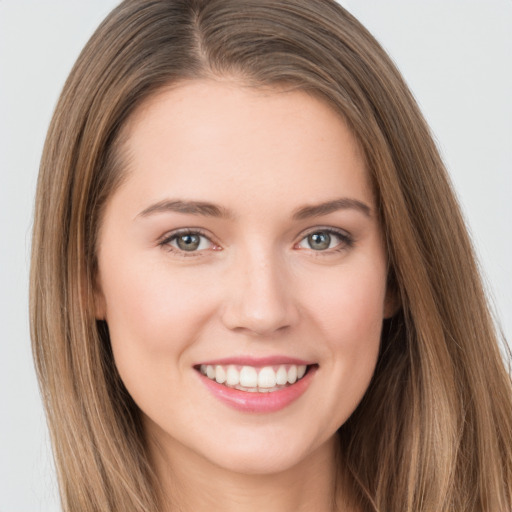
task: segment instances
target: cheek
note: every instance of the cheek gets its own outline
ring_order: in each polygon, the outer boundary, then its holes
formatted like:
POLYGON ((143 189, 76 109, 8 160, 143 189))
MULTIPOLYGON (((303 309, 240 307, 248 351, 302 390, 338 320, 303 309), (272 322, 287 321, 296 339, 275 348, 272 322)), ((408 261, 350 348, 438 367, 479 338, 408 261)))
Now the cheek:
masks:
POLYGON ((145 361, 158 364, 170 353, 177 359, 207 322, 213 308, 213 298, 198 287, 198 283, 182 274, 169 271, 163 272, 161 267, 148 265, 141 266, 128 264, 117 258, 115 270, 106 268, 104 275, 108 277, 101 283, 106 304, 106 317, 115 358, 120 371, 125 368, 138 373, 139 364, 145 361))
POLYGON ((337 346, 344 347, 348 350, 375 344, 375 339, 379 340, 384 314, 385 290, 385 271, 379 267, 361 269, 353 268, 342 269, 334 275, 326 276, 323 282, 316 282, 314 291, 310 294, 313 314, 326 339, 330 340, 337 346))
POLYGON ((366 392, 374 372, 379 352, 382 326, 385 295, 385 271, 380 268, 368 267, 360 271, 353 268, 346 272, 340 272, 324 282, 322 287, 315 288, 317 292, 311 294, 313 324, 317 332, 321 333, 324 344, 324 369, 330 380, 328 387, 334 391, 324 395, 329 404, 327 409, 333 411, 331 420, 334 430, 342 425, 353 412, 366 392))
POLYGON ((120 376, 129 393, 142 410, 155 417, 169 409, 169 403, 180 401, 181 378, 190 368, 190 361, 186 358, 187 351, 207 325, 213 308, 211 299, 206 293, 200 294, 196 283, 180 275, 163 272, 161 268, 146 266, 131 274, 126 274, 121 262, 117 261, 117 269, 108 273, 109 279, 102 284, 107 307, 107 317, 114 360, 120 376), (123 275, 131 275, 126 280, 123 275))

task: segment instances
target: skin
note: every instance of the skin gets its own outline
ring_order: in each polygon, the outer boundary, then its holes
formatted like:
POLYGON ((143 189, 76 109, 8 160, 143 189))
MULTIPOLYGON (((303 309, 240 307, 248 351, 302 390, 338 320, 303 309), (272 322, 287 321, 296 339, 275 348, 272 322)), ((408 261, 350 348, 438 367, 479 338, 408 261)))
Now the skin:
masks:
POLYGON ((359 147, 341 118, 322 102, 300 91, 253 89, 233 81, 202 81, 184 83, 160 92, 139 108, 125 128, 126 180, 108 201, 99 237, 98 252, 97 317, 108 322, 116 365, 129 392, 140 407, 153 461, 164 491, 180 510, 271 511, 334 510, 336 432, 358 405, 368 386, 376 364, 383 318, 389 315, 390 303, 386 293, 387 261, 368 175, 359 147), (288 407, 272 413, 251 413, 235 410, 215 398, 203 384, 194 366, 203 361, 236 356, 264 357, 278 355, 316 362, 318 369, 305 393, 288 407), (160 207, 167 200, 213 202, 225 215, 219 216, 174 211, 160 207), (200 229, 204 236, 197 251, 185 252, 170 237, 176 229, 200 229), (368 211, 349 203, 333 211, 295 218, 296 210, 342 198, 364 204, 368 211), (313 250, 307 235, 328 229, 339 230, 326 250, 313 250))

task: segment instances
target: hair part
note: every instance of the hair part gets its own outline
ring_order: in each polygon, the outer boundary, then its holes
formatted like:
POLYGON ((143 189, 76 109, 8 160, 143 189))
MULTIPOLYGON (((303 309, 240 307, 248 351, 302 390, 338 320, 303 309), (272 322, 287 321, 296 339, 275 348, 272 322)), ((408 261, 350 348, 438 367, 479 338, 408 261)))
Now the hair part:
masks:
POLYGON ((346 11, 332 0, 125 0, 106 18, 83 50, 66 83, 54 115, 43 152, 36 199, 31 274, 31 324, 34 356, 52 439, 64 512, 122 511, 147 512, 160 510, 158 484, 154 477, 137 408, 120 379, 113 360, 106 323, 95 319, 96 244, 105 205, 126 175, 123 130, 134 111, 159 90, 187 80, 235 78, 252 87, 298 88, 322 99, 344 118, 363 150, 374 188, 390 262, 389 282, 399 296, 401 311, 385 323, 379 360, 370 388, 354 414, 339 430, 341 464, 348 468, 360 507, 366 511, 424 512, 431 511, 505 511, 512 507, 512 397, 510 376, 505 369, 468 235, 452 188, 426 123, 397 69, 373 37, 346 11))

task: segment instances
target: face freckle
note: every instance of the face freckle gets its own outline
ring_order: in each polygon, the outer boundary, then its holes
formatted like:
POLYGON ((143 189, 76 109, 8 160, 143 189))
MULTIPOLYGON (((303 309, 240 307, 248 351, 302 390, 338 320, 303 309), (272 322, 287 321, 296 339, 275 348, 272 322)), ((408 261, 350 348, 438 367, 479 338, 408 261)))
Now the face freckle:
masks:
POLYGON ((124 182, 108 201, 98 243, 98 316, 107 320, 116 364, 125 386, 140 408, 147 435, 157 440, 172 464, 186 453, 202 463, 246 473, 281 471, 321 455, 364 395, 375 367, 386 306, 386 257, 365 164, 358 146, 342 119, 325 104, 303 92, 263 91, 230 82, 196 81, 159 92, 131 117, 123 150, 130 154, 130 169, 124 182))

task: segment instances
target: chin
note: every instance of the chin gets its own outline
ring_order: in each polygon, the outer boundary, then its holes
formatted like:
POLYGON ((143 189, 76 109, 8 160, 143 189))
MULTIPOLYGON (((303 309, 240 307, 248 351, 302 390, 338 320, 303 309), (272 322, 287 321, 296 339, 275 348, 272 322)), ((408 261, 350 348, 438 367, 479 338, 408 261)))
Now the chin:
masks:
POLYGON ((260 449, 251 450, 239 450, 233 453, 224 453, 221 458, 212 458, 211 462, 221 468, 227 471, 243 475, 262 475, 260 476, 282 473, 298 466, 307 458, 307 454, 298 453, 286 449, 277 453, 275 452, 271 453, 267 450, 260 449))
POLYGON ((297 435, 279 435, 278 431, 266 435, 259 439, 232 440, 230 443, 218 444, 204 450, 203 455, 213 464, 225 470, 235 473, 249 475, 268 475, 282 473, 308 463, 310 457, 324 450, 327 456, 331 456, 333 452, 333 445, 335 441, 335 435, 323 442, 305 442, 307 438, 306 434, 294 433, 297 435))

